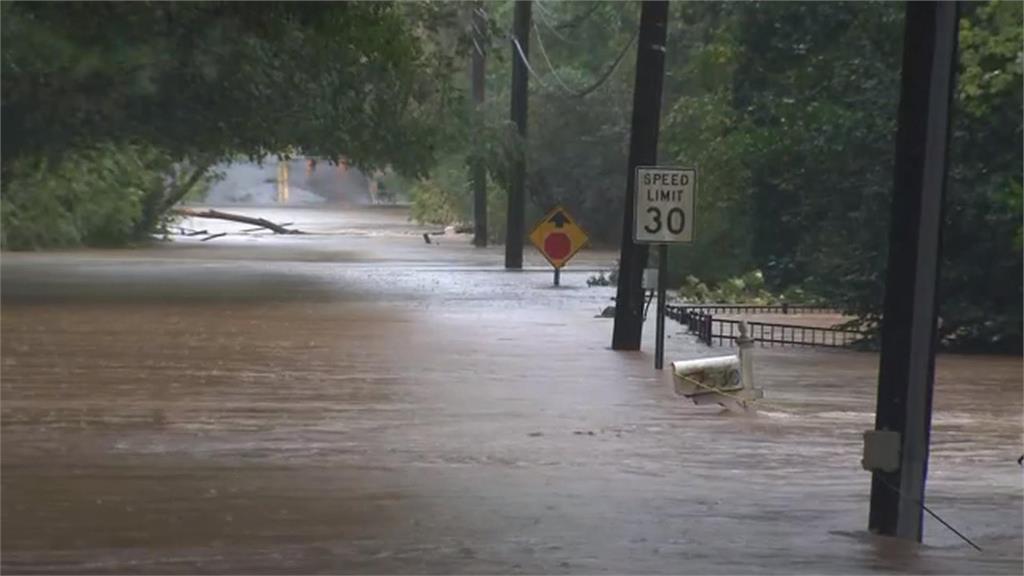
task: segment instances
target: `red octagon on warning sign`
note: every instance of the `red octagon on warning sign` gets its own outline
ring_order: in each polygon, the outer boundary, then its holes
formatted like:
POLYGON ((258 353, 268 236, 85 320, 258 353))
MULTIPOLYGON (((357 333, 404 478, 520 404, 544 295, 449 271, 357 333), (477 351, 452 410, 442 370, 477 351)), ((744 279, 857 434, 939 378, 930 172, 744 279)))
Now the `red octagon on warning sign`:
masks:
POLYGON ((565 258, 571 253, 572 243, 569 237, 565 234, 561 232, 552 232, 545 238, 543 251, 551 258, 557 260, 561 260, 565 258))
POLYGON ((538 222, 529 236, 531 241, 552 266, 557 269, 562 267, 586 244, 588 239, 586 234, 563 208, 559 206, 553 209, 538 222))

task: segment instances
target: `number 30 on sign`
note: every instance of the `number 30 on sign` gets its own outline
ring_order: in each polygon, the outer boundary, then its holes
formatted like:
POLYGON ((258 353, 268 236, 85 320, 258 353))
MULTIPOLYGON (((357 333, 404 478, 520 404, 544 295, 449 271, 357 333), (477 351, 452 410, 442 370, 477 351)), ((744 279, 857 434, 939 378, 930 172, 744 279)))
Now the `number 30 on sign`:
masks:
POLYGON ((654 167, 638 167, 636 171, 635 188, 635 209, 634 240, 638 243, 660 244, 692 242, 693 238, 696 183, 697 174, 695 169, 689 168, 654 167))

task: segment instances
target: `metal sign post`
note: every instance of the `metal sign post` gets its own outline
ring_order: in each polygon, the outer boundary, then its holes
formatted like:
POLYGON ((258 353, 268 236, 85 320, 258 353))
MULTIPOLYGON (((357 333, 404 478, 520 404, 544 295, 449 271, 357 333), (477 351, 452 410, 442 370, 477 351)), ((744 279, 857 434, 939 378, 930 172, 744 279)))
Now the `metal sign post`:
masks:
POLYGON ((658 271, 656 325, 655 369, 661 370, 664 364, 665 314, 668 269, 668 244, 693 242, 694 231, 695 201, 697 171, 691 168, 651 167, 637 167, 635 181, 634 239, 637 244, 656 244, 658 248, 658 271))
POLYGON ((656 338, 655 367, 659 371, 663 368, 664 360, 665 316, 668 254, 668 247, 665 243, 658 246, 659 270, 657 288, 656 338))

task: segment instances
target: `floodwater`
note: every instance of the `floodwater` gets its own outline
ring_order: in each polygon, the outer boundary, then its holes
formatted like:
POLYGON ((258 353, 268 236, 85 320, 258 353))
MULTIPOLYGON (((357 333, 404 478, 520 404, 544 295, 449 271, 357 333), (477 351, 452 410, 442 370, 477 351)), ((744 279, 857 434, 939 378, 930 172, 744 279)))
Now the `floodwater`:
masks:
MULTIPOLYGON (((653 371, 650 334, 643 353, 610 352, 611 320, 596 318, 615 289, 585 287, 590 270, 609 268, 615 254, 586 252, 567 269, 557 290, 538 256, 529 254, 526 272, 501 271, 501 247, 475 251, 464 237, 436 236, 429 246, 399 210, 239 210, 320 233, 303 236, 232 235, 207 242, 187 239, 147 249, 3 255, 2 270, 2 569, 4 573, 310 573, 892 573, 1022 573, 1022 393, 1021 358, 944 356, 939 358, 928 505, 984 549, 978 553, 928 516, 922 546, 866 535, 870 475, 860 468, 861 432, 873 426, 876 355, 807 349, 758 349, 754 366, 767 398, 757 416, 730 416, 675 396, 668 377, 653 371)), ((669 322, 668 360, 723 353, 700 345, 669 322)), ((206 221, 187 224, 217 230, 235 225, 206 221)))

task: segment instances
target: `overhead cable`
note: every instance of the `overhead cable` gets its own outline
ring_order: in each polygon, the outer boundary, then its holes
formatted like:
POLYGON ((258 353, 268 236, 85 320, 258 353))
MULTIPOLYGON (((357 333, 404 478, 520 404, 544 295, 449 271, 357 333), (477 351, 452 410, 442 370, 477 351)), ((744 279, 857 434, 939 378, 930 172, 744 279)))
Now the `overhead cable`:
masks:
MULTIPOLYGON (((629 41, 625 44, 612 64, 594 83, 582 90, 576 91, 567 86, 565 82, 559 77, 546 53, 538 32, 538 45, 544 58, 551 69, 552 74, 561 86, 561 92, 570 97, 582 98, 588 95, 604 84, 616 69, 629 49, 635 41, 637 36, 637 31, 635 31, 629 41)), ((519 57, 532 75, 538 80, 543 87, 550 89, 550 87, 531 66, 518 40, 514 36, 510 36, 516 48, 519 57)))
POLYGON ((560 40, 566 43, 573 44, 579 44, 579 41, 571 39, 562 34, 551 22, 548 17, 554 18, 548 10, 544 8, 542 2, 538 1, 534 3, 541 9, 537 13, 538 17, 552 33, 560 40), (545 16, 546 13, 549 16, 545 16))
POLYGON ((521 46, 519 40, 513 35, 509 35, 510 38, 518 54, 519 58, 524 64, 527 69, 545 89, 552 89, 532 67, 521 46))
POLYGON ((565 91, 572 94, 575 91, 567 85, 559 75, 552 63, 546 51, 540 33, 539 28, 534 22, 534 26, 541 54, 556 81, 560 84, 565 91))

